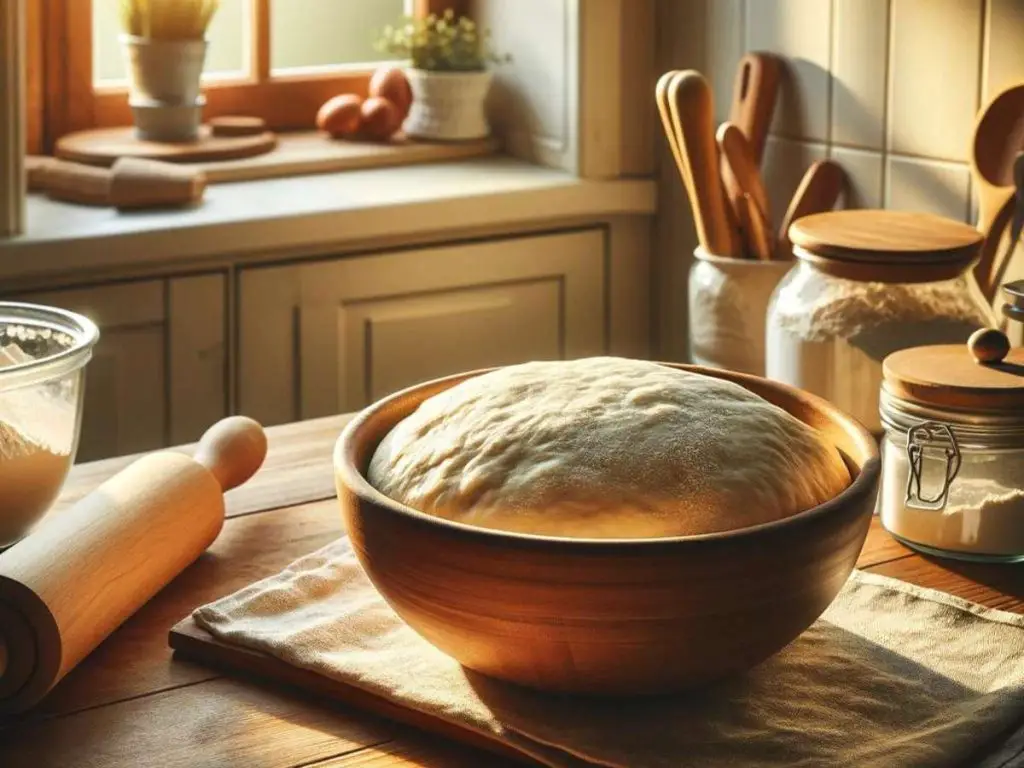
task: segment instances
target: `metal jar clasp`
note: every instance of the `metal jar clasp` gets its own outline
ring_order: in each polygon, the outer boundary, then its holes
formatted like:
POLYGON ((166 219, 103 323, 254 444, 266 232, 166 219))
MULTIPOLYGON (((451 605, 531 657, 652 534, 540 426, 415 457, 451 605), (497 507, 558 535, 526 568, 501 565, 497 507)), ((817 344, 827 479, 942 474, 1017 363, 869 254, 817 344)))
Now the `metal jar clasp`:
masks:
POLYGON ((905 506, 926 510, 940 511, 945 508, 950 487, 958 473, 961 465, 961 454, 955 437, 949 426, 934 422, 924 422, 913 427, 908 431, 907 444, 907 454, 909 465, 908 481, 905 506), (928 496, 922 490, 925 463, 941 463, 943 467, 941 486, 938 493, 928 496))

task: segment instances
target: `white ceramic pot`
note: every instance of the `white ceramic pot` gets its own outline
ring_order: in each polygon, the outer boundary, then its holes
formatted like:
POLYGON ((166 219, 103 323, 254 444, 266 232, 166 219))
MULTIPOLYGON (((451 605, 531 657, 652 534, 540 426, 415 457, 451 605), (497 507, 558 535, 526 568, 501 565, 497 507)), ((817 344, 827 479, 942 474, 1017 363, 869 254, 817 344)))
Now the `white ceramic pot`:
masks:
POLYGON ((121 37, 130 83, 130 96, 140 102, 153 101, 176 105, 195 104, 200 94, 200 80, 203 69, 208 43, 204 40, 159 40, 123 35, 121 37))
POLYGON ((492 81, 492 73, 488 71, 472 72, 435 72, 411 68, 405 71, 413 93, 412 107, 403 127, 406 134, 415 138, 445 141, 460 141, 484 138, 491 134, 485 110, 485 103, 492 81))
POLYGON ((202 121, 202 112, 206 99, 201 94, 194 103, 178 105, 131 98, 129 104, 133 114, 136 137, 145 141, 182 143, 196 140, 202 121))
POLYGON ((766 321, 767 311, 774 289, 793 266, 792 260, 766 261, 715 256, 698 247, 694 252, 695 260, 689 273, 688 296, 690 356, 693 363, 714 368, 725 369, 761 376, 765 375, 766 321))

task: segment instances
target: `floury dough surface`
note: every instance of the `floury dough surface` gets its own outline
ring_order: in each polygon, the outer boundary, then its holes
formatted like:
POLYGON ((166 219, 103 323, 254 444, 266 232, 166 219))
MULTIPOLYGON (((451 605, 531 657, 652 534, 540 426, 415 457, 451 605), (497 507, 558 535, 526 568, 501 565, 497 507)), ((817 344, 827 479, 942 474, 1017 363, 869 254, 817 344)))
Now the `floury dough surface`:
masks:
POLYGON ((513 366, 472 378, 427 400, 384 438, 371 460, 367 479, 382 493, 420 511, 477 526, 528 533, 573 537, 652 537, 695 534, 736 529, 789 516, 835 497, 851 480, 839 452, 816 431, 760 397, 731 382, 642 361, 613 358, 592 358, 566 362, 537 362, 513 366))

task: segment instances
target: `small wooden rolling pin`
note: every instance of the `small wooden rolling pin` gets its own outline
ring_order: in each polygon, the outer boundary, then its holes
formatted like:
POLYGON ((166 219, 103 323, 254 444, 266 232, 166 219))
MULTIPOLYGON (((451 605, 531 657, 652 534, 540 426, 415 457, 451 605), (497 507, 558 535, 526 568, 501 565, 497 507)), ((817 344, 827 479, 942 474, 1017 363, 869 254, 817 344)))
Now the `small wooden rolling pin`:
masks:
POLYGON ((103 640, 205 551, 222 529, 225 511, 223 493, 245 482, 259 469, 266 455, 266 436, 258 423, 242 416, 219 421, 202 437, 194 457, 170 451, 156 452, 140 459, 66 511, 49 515, 28 537, 0 555, 0 714, 14 714, 30 709, 103 640))
POLYGON ((28 190, 43 192, 53 199, 80 204, 99 206, 112 206, 121 210, 189 206, 203 198, 207 182, 205 174, 200 170, 176 164, 148 159, 125 157, 119 159, 109 168, 92 166, 48 157, 31 156, 26 159, 28 190))

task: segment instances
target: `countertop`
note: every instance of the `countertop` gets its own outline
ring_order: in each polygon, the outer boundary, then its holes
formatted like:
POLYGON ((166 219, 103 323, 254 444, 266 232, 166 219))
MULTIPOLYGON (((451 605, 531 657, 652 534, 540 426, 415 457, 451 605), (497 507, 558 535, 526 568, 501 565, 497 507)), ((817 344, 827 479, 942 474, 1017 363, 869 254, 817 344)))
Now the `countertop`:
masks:
MULTIPOLYGON (((488 754, 478 753, 346 707, 316 701, 293 691, 238 678, 227 678, 208 668, 173 658, 167 643, 168 630, 194 608, 280 570, 294 560, 339 536, 343 529, 334 493, 331 460, 332 446, 348 417, 342 416, 270 428, 270 452, 263 470, 248 484, 228 494, 228 522, 210 550, 116 632, 62 682, 34 712, 16 719, 0 720, 0 766, 7 768, 144 768, 197 768, 235 766, 252 768, 442 768, 513 765, 488 754)), ((1024 613, 1024 567, 992 566, 946 562, 918 556, 892 539, 874 519, 858 567, 947 592, 995 608, 1024 613)), ((76 466, 54 515, 132 461, 132 456, 76 466)))
POLYGON ((296 252, 329 252, 387 240, 425 238, 442 233, 532 225, 583 218, 596 219, 624 215, 653 215, 656 209, 656 184, 652 179, 590 180, 504 156, 468 160, 318 174, 210 185, 201 204, 189 209, 124 212, 55 201, 35 193, 27 201, 27 230, 23 235, 0 240, 0 279, 24 279, 69 271, 137 270, 155 266, 178 269, 239 259, 246 261, 296 252))

